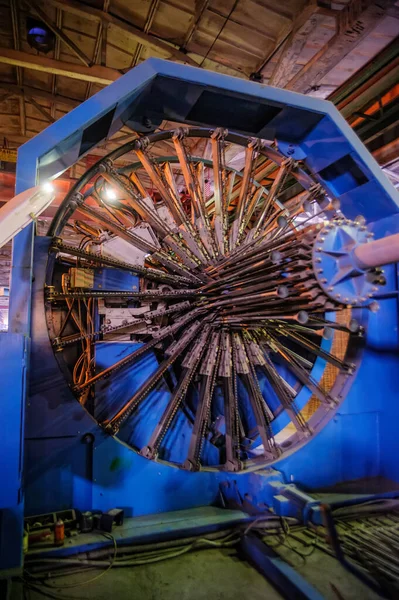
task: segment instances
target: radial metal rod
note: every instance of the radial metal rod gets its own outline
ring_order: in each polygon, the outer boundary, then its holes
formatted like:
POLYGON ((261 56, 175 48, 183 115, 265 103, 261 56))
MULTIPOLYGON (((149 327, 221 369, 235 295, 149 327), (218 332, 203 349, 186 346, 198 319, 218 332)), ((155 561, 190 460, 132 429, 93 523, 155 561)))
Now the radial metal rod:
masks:
POLYGON ((83 259, 89 263, 113 268, 131 272, 141 275, 147 279, 181 285, 186 284, 190 284, 190 280, 186 278, 159 270, 150 268, 135 264, 123 262, 103 254, 98 254, 66 244, 59 238, 54 238, 50 250, 59 253, 63 253, 83 259))
POLYGON ((210 325, 206 325, 194 344, 186 358, 183 362, 183 372, 172 395, 164 412, 155 428, 147 445, 142 449, 140 453, 147 458, 153 458, 157 455, 159 447, 179 408, 187 392, 196 369, 206 348, 206 343, 211 333, 210 325))
POLYGON ((132 321, 128 321, 116 326, 107 326, 103 327, 99 330, 84 334, 73 334, 66 336, 60 337, 60 333, 56 338, 53 339, 53 345, 59 348, 75 343, 84 339, 93 339, 98 338, 101 336, 112 334, 128 329, 136 328, 141 325, 145 325, 156 319, 171 315, 191 308, 190 302, 186 301, 175 304, 169 308, 164 308, 144 313, 144 316, 137 318, 132 321))
POLYGON ((47 294, 47 299, 53 301, 69 298, 125 298, 153 300, 159 300, 176 299, 188 297, 200 297, 202 293, 197 290, 191 290, 187 289, 168 291, 158 290, 138 291, 100 290, 70 289, 64 292, 58 292, 50 290, 47 294))
POLYGON ((102 423, 103 427, 114 434, 118 431, 121 426, 137 407, 145 398, 168 369, 175 361, 197 334, 203 325, 202 321, 196 321, 188 327, 180 340, 176 344, 170 354, 166 354, 166 358, 161 363, 154 373, 143 383, 137 391, 112 418, 107 420, 102 423))
POLYGON ((186 460, 184 466, 189 470, 198 470, 199 466, 201 453, 203 446, 206 429, 208 425, 214 388, 219 360, 220 344, 220 332, 217 331, 212 334, 199 370, 200 380, 198 405, 186 460))
POLYGON ((112 365, 104 369, 75 388, 76 393, 80 393, 97 382, 123 369, 151 350, 164 339, 177 333, 179 329, 188 324, 201 314, 201 310, 192 310, 192 311, 175 321, 174 325, 169 325, 162 328, 156 333, 150 341, 146 343, 112 365))

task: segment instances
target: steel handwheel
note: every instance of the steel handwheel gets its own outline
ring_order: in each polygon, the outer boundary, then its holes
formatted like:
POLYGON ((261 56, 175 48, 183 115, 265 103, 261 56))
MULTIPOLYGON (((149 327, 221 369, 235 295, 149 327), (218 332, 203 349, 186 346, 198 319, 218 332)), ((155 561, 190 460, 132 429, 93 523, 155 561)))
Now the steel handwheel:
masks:
POLYGON ((312 263, 312 252, 328 219, 339 223, 341 216, 335 202, 301 164, 280 154, 277 149, 254 139, 220 130, 191 128, 157 133, 125 145, 95 165, 72 189, 54 219, 49 233, 52 237, 46 291, 49 330, 56 355, 77 399, 106 432, 119 438, 146 457, 191 470, 208 469, 243 470, 269 464, 306 441, 329 419, 343 397, 342 390, 355 367, 355 346, 362 329, 347 307, 327 295, 319 284, 312 263), (98 273, 108 273, 98 284, 98 273))

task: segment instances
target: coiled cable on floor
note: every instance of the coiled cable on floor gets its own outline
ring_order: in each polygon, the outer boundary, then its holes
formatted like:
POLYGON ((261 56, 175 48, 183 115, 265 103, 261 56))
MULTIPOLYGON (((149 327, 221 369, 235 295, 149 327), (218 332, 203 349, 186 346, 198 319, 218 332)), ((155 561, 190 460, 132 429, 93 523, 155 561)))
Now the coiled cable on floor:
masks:
MULTIPOLYGON (((40 584, 52 588, 63 588, 76 587, 93 582, 101 577, 112 568, 129 567, 150 564, 177 557, 191 551, 206 548, 229 548, 234 546, 240 541, 240 532, 236 529, 219 539, 211 539, 207 537, 195 538, 188 544, 181 544, 175 547, 155 548, 156 544, 152 544, 150 549, 144 545, 136 547, 134 552, 128 551, 122 559, 117 557, 118 550, 124 551, 123 547, 118 548, 114 537, 110 536, 114 544, 114 553, 110 560, 95 560, 87 558, 54 558, 36 557, 27 561, 25 572, 25 584, 40 584), (105 569, 101 574, 82 582, 58 585, 50 583, 48 579, 69 575, 64 570, 79 566, 79 570, 97 568, 105 569), (41 571, 35 573, 31 571, 31 567, 39 567, 41 571), (57 572, 53 572, 54 567, 57 572)), ((175 543, 180 541, 175 539, 175 543)))

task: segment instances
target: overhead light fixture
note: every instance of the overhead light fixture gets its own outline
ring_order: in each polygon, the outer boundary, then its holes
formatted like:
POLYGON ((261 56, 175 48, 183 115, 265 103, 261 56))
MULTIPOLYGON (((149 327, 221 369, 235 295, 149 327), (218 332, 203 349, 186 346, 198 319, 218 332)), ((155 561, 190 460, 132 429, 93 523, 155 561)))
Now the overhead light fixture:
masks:
POLYGON ((116 200, 117 196, 115 192, 112 188, 107 187, 105 191, 105 195, 107 199, 111 201, 116 200))
POLYGON ((28 16, 27 21, 27 40, 30 46, 40 52, 46 54, 55 48, 55 34, 45 23, 37 19, 28 16))

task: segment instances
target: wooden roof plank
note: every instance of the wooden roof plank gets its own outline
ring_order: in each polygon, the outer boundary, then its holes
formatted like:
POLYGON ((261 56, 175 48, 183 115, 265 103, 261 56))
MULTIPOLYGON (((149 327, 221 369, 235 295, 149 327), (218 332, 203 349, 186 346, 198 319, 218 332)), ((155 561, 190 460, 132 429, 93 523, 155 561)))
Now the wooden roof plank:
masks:
POLYGON ((363 40, 365 39, 385 16, 389 8, 395 5, 396 0, 381 0, 373 2, 364 10, 360 13, 355 10, 361 6, 359 3, 350 3, 347 10, 343 10, 338 13, 337 22, 337 34, 331 38, 330 42, 320 49, 287 84, 285 88, 298 92, 306 93, 316 86, 318 82, 363 40))
POLYGON ((292 24, 292 28, 270 78, 268 84, 278 87, 284 87, 292 76, 293 68, 304 48, 309 38, 320 23, 322 17, 318 14, 319 9, 315 1, 311 0, 300 14, 295 19, 292 24))
POLYGON ((199 66, 192 59, 173 45, 166 42, 154 36, 144 32, 134 25, 127 22, 111 14, 96 8, 88 6, 74 0, 48 0, 48 3, 53 5, 61 9, 66 12, 74 12, 74 13, 92 20, 100 21, 104 24, 111 24, 128 33, 143 45, 148 46, 159 52, 163 53, 163 56, 171 57, 178 61, 189 64, 193 66, 199 66))
POLYGON ((91 65, 91 61, 86 55, 71 39, 68 35, 53 22, 51 18, 49 18, 45 10, 43 10, 39 4, 33 0, 30 1, 30 6, 33 10, 39 17, 49 28, 79 59, 84 65, 88 67, 91 65))
POLYGON ((10 49, 0 48, 0 63, 17 66, 52 74, 65 76, 74 79, 89 81, 102 84, 108 84, 118 79, 122 75, 114 69, 97 65, 89 67, 82 65, 51 59, 41 55, 35 55, 20 51, 10 49))
POLYGON ((9 83, 2 81, 0 84, 0 90, 4 90, 14 96, 21 96, 25 95, 28 96, 42 99, 60 104, 73 108, 80 104, 80 100, 74 100, 74 99, 57 94, 53 95, 52 93, 39 89, 25 85, 19 86, 15 84, 9 83))

